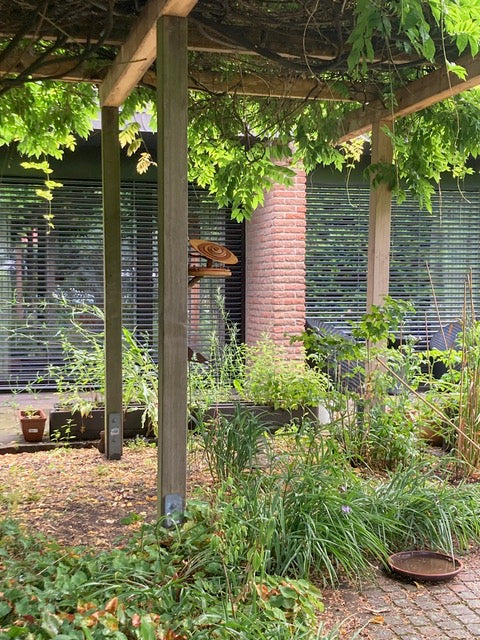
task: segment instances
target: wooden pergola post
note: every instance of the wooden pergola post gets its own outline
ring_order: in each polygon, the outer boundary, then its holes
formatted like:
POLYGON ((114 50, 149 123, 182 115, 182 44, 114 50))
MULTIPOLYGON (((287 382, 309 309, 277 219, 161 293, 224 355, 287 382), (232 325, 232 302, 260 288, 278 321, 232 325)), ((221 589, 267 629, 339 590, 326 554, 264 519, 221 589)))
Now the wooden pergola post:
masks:
POLYGON ((159 439, 165 446, 164 463, 159 446, 159 488, 161 495, 180 495, 183 502, 186 482, 186 380, 187 256, 186 252, 187 206, 186 122, 187 114, 187 69, 186 18, 198 0, 148 0, 98 90, 102 107, 102 138, 104 214, 105 341, 106 379, 106 417, 105 430, 107 459, 121 458, 123 438, 121 353, 122 349, 121 244, 120 205, 120 151, 118 135, 118 108, 125 100, 155 59, 158 50, 160 72, 158 98, 159 146, 159 282, 159 362, 160 376, 159 439), (160 16, 182 16, 166 19, 163 23, 160 16), (173 415, 180 416, 179 429, 173 415), (172 372, 163 377, 164 371, 172 372))
POLYGON ((102 108, 102 170, 103 192, 104 266, 105 365, 105 423, 104 427, 105 443, 105 454, 108 459, 119 459, 122 454, 123 431, 122 392, 122 368, 121 364, 122 342, 122 299, 121 276, 121 227, 120 204, 120 148, 118 130, 118 107, 103 107, 102 108))
MULTIPOLYGON (((367 311, 370 311, 372 305, 381 305, 389 289, 390 238, 391 222, 391 209, 392 193, 388 185, 381 184, 375 187, 371 186, 370 199, 368 250, 367 290, 367 311)), ((372 128, 371 157, 372 164, 382 163, 391 164, 393 159, 393 153, 391 140, 383 129, 391 124, 380 120, 374 123, 372 128)))
POLYGON ((158 496, 159 516, 165 516, 164 523, 168 526, 181 521, 184 509, 186 486, 187 386, 187 297, 188 293, 187 252, 188 228, 187 169, 187 21, 184 17, 163 16, 158 20, 157 41, 158 190, 158 366, 159 370, 158 437, 158 496))

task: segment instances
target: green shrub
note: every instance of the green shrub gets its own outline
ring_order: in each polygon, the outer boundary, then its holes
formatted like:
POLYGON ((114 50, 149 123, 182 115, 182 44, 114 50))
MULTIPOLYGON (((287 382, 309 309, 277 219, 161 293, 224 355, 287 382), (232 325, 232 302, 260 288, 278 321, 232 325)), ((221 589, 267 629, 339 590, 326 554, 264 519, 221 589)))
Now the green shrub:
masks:
POLYGON ((423 547, 452 552, 454 548, 467 549, 469 543, 480 540, 480 488, 470 484, 453 485, 441 478, 433 464, 400 466, 385 478, 362 476, 350 466, 343 453, 333 443, 307 434, 298 441, 298 453, 277 457, 275 464, 276 474, 252 473, 232 476, 218 493, 214 508, 218 516, 218 528, 229 532, 229 562, 234 564, 254 556, 267 573, 305 579, 313 575, 322 577, 326 583, 336 584, 343 575, 354 580, 369 572, 376 563, 386 563, 389 554, 404 549, 423 547))
POLYGON ((330 386, 328 379, 323 373, 306 366, 304 362, 291 358, 284 347, 276 344, 269 338, 264 338, 255 345, 246 348, 246 360, 245 377, 243 385, 236 385, 237 389, 245 400, 256 404, 270 406, 276 409, 286 409, 293 410, 303 406, 315 406, 324 399, 330 386))
POLYGON ((393 469, 398 465, 419 457, 424 445, 419 436, 420 430, 414 420, 411 389, 418 388, 422 356, 415 351, 411 340, 404 337, 404 343, 398 348, 389 348, 388 344, 402 334, 402 324, 405 314, 414 310, 410 304, 387 297, 383 306, 374 306, 352 329, 352 339, 341 336, 324 336, 314 332, 307 332, 295 339, 304 341, 310 363, 314 368, 329 371, 333 379, 332 389, 328 396, 328 401, 333 418, 331 426, 332 433, 340 441, 349 460, 358 465, 367 465, 376 469, 393 469))
POLYGON ((206 456, 210 471, 214 479, 223 480, 231 476, 237 476, 257 463, 259 456, 264 454, 266 445, 265 432, 267 428, 260 417, 237 405, 233 415, 229 417, 221 414, 212 419, 199 414, 195 423, 195 433, 199 436, 206 456))
POLYGON ((188 381, 189 403, 190 407, 204 409, 219 403, 231 400, 235 383, 241 384, 244 378, 245 364, 245 345, 238 341, 238 328, 225 318, 227 333, 225 343, 220 343, 217 333, 210 334, 209 349, 206 355, 206 363, 200 362, 194 357, 189 363, 188 381))
MULTIPOLYGON (((88 317, 104 321, 103 311, 94 305, 72 305, 65 299, 61 297, 60 302, 65 310, 69 314, 70 322, 68 329, 61 329, 59 333, 62 348, 63 364, 49 366, 49 377, 55 381, 61 404, 72 412, 78 411, 84 416, 88 416, 93 408, 97 407, 103 403, 105 388, 104 331, 96 331, 79 319, 88 317)), ((152 429, 154 433, 158 433, 158 402, 157 397, 158 377, 157 366, 153 359, 151 351, 144 341, 127 328, 122 327, 122 382, 124 412, 135 406, 143 406, 142 424, 152 429)))

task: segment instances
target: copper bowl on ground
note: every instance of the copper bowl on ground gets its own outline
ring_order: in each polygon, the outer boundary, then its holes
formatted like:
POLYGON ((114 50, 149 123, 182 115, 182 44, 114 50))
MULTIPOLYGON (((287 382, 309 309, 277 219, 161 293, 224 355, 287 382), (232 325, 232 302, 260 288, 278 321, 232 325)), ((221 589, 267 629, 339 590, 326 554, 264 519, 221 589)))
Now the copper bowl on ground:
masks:
POLYGON ((459 559, 443 553, 423 550, 407 551, 392 554, 389 558, 389 565, 391 570, 395 573, 404 577, 420 581, 439 581, 451 579, 459 573, 463 568, 463 564, 459 559))

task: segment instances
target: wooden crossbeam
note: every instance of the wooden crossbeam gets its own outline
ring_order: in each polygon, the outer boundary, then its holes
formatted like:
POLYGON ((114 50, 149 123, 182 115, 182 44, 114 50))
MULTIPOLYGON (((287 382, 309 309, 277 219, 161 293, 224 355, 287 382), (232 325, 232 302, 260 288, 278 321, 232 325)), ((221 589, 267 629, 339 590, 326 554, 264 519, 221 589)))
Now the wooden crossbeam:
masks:
POLYGON ((219 74, 208 72, 193 72, 189 79, 189 89, 195 89, 206 90, 214 92, 255 96, 262 97, 289 98, 293 99, 339 101, 351 101, 356 99, 335 89, 334 82, 331 86, 325 82, 321 82, 314 79, 270 77, 263 77, 259 75, 247 74, 232 74, 227 78, 219 74))
MULTIPOLYGON (((269 33, 261 33, 262 45, 283 57, 292 59, 303 60, 307 57, 327 61, 334 60, 338 54, 337 47, 321 44, 314 37, 308 36, 301 40, 301 47, 297 35, 284 33, 278 34, 273 31, 269 33)), ((200 30, 193 20, 188 24, 188 50, 222 55, 237 54, 253 56, 259 56, 259 52, 229 41, 224 38, 215 37, 213 33, 208 34, 204 29, 200 30)), ((118 47, 124 43, 128 34, 127 23, 125 16, 118 16, 108 37, 102 41, 102 45, 118 47)), ((372 62, 378 63, 383 61, 388 64, 404 64, 418 61, 418 57, 398 52, 393 55, 392 59, 386 59, 376 56, 372 62)), ((69 41, 81 44, 93 41, 72 24, 69 29, 69 41)), ((254 27, 241 29, 242 36, 252 42, 259 41, 259 31, 254 27)), ((42 40, 55 40, 57 34, 53 31, 49 31, 46 24, 42 34, 42 40)), ((0 24, 0 38, 10 38, 16 35, 2 29, 0 24)), ((35 38, 37 34, 26 34, 24 38, 35 38)))
MULTIPOLYGON (((474 87, 480 85, 480 56, 473 58, 467 54, 456 62, 467 70, 467 78, 463 80, 443 67, 411 83, 396 93, 396 105, 387 110, 380 101, 376 100, 346 116, 341 126, 342 133, 338 141, 342 142, 358 136, 371 130, 372 122, 380 120, 390 122, 397 118, 417 111, 474 87)), ((257 96, 348 101, 365 100, 365 94, 345 96, 333 88, 311 79, 296 78, 291 80, 276 78, 265 79, 251 74, 233 75, 228 80, 213 72, 193 73, 189 80, 189 88, 257 96)), ((113 85, 110 96, 106 96, 111 77, 130 67, 136 68, 135 75, 129 75, 128 84, 134 86, 142 80, 148 85, 155 86, 156 80, 155 74, 148 70, 151 63, 146 58, 122 65, 118 62, 120 53, 115 64, 116 74, 112 68, 105 77, 102 70, 93 71, 86 65, 76 65, 75 61, 50 59, 33 72, 32 77, 38 78, 54 76, 62 80, 75 82, 83 81, 101 84, 100 97, 108 101, 101 103, 107 106, 112 102, 122 101, 115 92, 113 85)), ((20 56, 0 63, 0 76, 20 73, 36 60, 31 54, 25 52, 20 56)), ((194 6, 195 0, 155 0, 157 12, 166 10, 167 6, 177 8, 183 2, 190 6, 194 6)), ((115 87, 128 80, 121 77, 115 87)), ((128 94, 125 83, 122 92, 128 94)), ((153 7, 151 2, 147 7, 153 7)), ((122 49, 127 48, 127 42, 122 49)))
POLYGON ((464 55, 455 63, 465 68, 467 73, 464 80, 443 67, 436 70, 427 75, 412 82, 396 93, 395 105, 390 109, 385 108, 378 100, 365 107, 351 112, 344 120, 341 126, 342 132, 339 142, 343 142, 368 132, 372 129, 372 123, 381 120, 385 122, 391 122, 397 118, 411 114, 456 95, 462 92, 480 85, 480 56, 464 55))
MULTIPOLYGON (((274 32, 261 35, 255 27, 241 29, 242 37, 251 42, 258 41, 259 35, 263 36, 262 46, 275 52, 279 55, 289 58, 303 59, 307 56, 321 60, 333 60, 337 54, 337 50, 332 46, 319 45, 314 39, 306 37, 300 44, 297 38, 284 34, 280 36, 274 32)), ((188 49, 192 51, 221 54, 259 55, 257 51, 253 50, 234 42, 213 33, 209 36, 210 30, 199 29, 194 22, 189 24, 188 33, 188 49)))
POLYGON ((96 70, 92 69, 90 64, 79 63, 73 58, 69 59, 52 56, 42 61, 41 66, 37 67, 30 73, 29 69, 31 65, 35 65, 37 59, 35 55, 30 52, 25 51, 0 62, 0 78, 10 76, 14 79, 17 74, 28 73, 31 78, 48 78, 59 79, 66 82, 90 82, 96 84, 101 84, 105 77, 109 62, 105 60, 103 70, 100 65, 96 70))
MULTIPOLYGON (((203 90, 215 92, 264 97, 274 97, 291 99, 341 101, 362 101, 365 97, 365 92, 348 96, 335 89, 335 84, 331 85, 313 79, 272 77, 268 78, 250 74, 233 74, 227 79, 221 74, 213 72, 193 72, 188 80, 188 88, 192 90, 203 90)), ((104 69, 93 70, 89 64, 83 64, 77 65, 74 60, 57 59, 52 56, 30 75, 35 78, 58 78, 67 82, 88 82, 100 85, 104 82, 107 64, 104 69)), ((30 64, 35 63, 35 57, 31 54, 25 54, 6 64, 0 62, 0 78, 9 74, 18 74, 29 68, 30 64)), ((156 86, 156 74, 149 69, 138 82, 154 87, 156 86)), ((369 92, 373 93, 373 87, 369 92)))
POLYGON ((120 106, 148 69, 156 58, 156 28, 158 20, 161 16, 169 16, 186 17, 195 5, 198 0, 150 0, 145 6, 132 29, 126 41, 121 47, 114 62, 101 85, 99 93, 101 106, 120 106))

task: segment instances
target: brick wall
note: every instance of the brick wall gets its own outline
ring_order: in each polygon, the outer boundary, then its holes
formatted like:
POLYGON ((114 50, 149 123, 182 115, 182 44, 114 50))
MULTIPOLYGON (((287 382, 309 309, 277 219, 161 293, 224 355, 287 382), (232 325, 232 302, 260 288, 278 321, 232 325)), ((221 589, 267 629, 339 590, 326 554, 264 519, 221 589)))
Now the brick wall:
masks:
POLYGON ((289 347, 289 339, 285 334, 297 334, 304 330, 305 312, 305 287, 306 177, 304 171, 298 170, 293 187, 288 188, 276 184, 266 196, 264 206, 257 209, 246 228, 246 342, 252 345, 266 333, 278 343, 288 346, 292 354, 300 356, 301 350, 298 345, 289 347))

